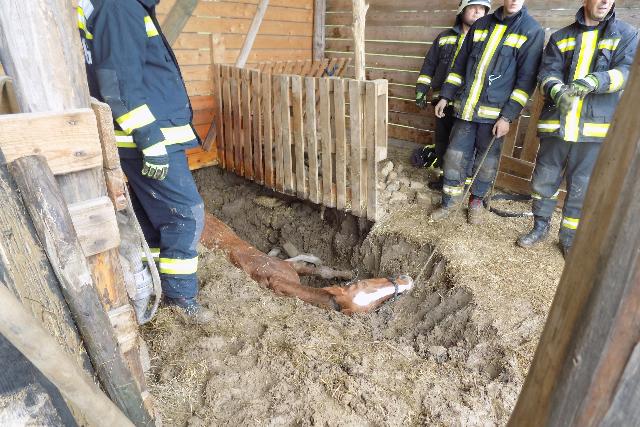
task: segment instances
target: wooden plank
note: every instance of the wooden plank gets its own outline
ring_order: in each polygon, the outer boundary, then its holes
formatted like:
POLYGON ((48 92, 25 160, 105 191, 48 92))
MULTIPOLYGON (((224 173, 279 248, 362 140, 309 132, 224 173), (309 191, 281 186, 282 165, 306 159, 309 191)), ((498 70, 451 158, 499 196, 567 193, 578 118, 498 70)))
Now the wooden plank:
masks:
POLYGON ((309 200, 318 205, 322 199, 319 186, 318 157, 317 123, 316 102, 316 79, 312 77, 307 77, 304 79, 305 89, 305 113, 304 126, 306 146, 308 147, 309 174, 309 200))
POLYGON ((90 109, 77 109, 59 113, 33 113, 0 115, 0 146, 8 162, 12 162, 18 158, 36 154, 43 155, 46 159, 54 174, 59 175, 103 166, 102 153, 95 113, 90 109))
POLYGON ((198 0, 177 0, 174 5, 168 13, 162 24, 162 31, 169 44, 173 44, 180 34, 191 16, 196 7, 198 0))
POLYGON ((188 162, 190 170, 195 170, 211 166, 218 165, 222 165, 222 163, 218 161, 217 152, 215 151, 206 152, 199 147, 187 150, 188 162))
POLYGON ((223 126, 224 130, 224 163, 221 163, 226 170, 233 171, 235 161, 234 156, 233 133, 233 117, 232 90, 231 67, 223 66, 222 71, 223 99, 223 106, 224 122, 223 126))
POLYGON ((251 89, 250 85, 251 81, 250 70, 246 69, 241 69, 242 99, 242 115, 240 123, 242 127, 243 139, 243 161, 244 177, 253 181, 254 176, 253 171, 252 135, 251 114, 251 89))
POLYGON ((101 197, 82 202, 70 204, 68 207, 72 222, 78 237, 79 242, 84 252, 85 256, 90 256, 113 249, 118 247, 120 243, 120 235, 113 204, 108 197, 101 197), (101 230, 97 234, 96 230, 101 230))
POLYGON ((19 113, 20 111, 17 101, 12 79, 8 76, 0 76, 0 114, 12 114, 19 113))
POLYGON ((274 138, 273 127, 272 83, 272 79, 270 74, 266 73, 261 75, 262 79, 261 85, 262 93, 261 99, 262 103, 263 135, 264 153, 264 182, 266 186, 273 189, 275 186, 273 156, 273 142, 274 138))
POLYGON ((313 38, 313 49, 312 58, 317 61, 323 59, 325 54, 325 44, 326 40, 325 33, 326 7, 326 0, 314 0, 314 18, 313 23, 314 27, 313 38))
POLYGON ((623 373, 621 381, 617 388, 613 401, 602 422, 602 427, 613 427, 627 425, 640 425, 640 405, 636 404, 640 401, 640 364, 640 344, 637 344, 634 349, 623 373))
POLYGON ((284 192, 284 165, 283 142, 282 107, 282 91, 280 79, 281 75, 272 75, 273 97, 273 117, 275 153, 274 163, 275 165, 275 189, 280 192, 284 192))
POLYGON ((354 52, 355 62, 354 60, 355 76, 355 80, 365 80, 365 39, 366 17, 367 11, 369 7, 365 2, 365 0, 353 0, 352 6, 353 20, 352 31, 354 47, 354 52))
POLYGON ((335 142, 336 146, 335 151, 336 173, 335 171, 336 178, 335 182, 337 191, 336 198, 336 208, 340 210, 344 210, 346 206, 347 156, 347 146, 345 117, 346 113, 345 102, 345 80, 337 78, 338 79, 332 79, 334 92, 334 106, 335 142))
POLYGON ((294 194, 296 185, 293 174, 293 158, 292 147, 291 124, 291 110, 290 87, 290 76, 285 75, 280 77, 279 81, 280 85, 280 95, 281 107, 280 112, 282 116, 281 122, 282 128, 282 148, 283 160, 284 192, 290 194, 294 194))
POLYGON ((118 212, 127 208, 128 204, 126 196, 126 182, 124 174, 122 170, 118 168, 119 169, 105 169, 104 172, 107 193, 114 206, 118 212))
POLYGON ((215 63, 212 67, 213 71, 214 89, 214 118, 216 126, 216 138, 215 143, 217 151, 217 157, 220 164, 224 166, 225 158, 225 149, 224 142, 225 144, 224 134, 223 115, 224 107, 223 109, 222 74, 221 66, 215 63))
POLYGON ((269 4, 269 0, 260 0, 254 16, 253 17, 251 24, 248 30, 241 50, 235 63, 236 67, 243 68, 246 64, 247 60, 252 49, 257 34, 263 21, 267 8, 269 4))
POLYGON ((351 203, 352 213, 358 217, 366 216, 366 208, 363 207, 363 203, 366 199, 366 173, 363 174, 362 165, 362 160, 364 141, 363 133, 364 129, 364 109, 363 105, 364 83, 354 80, 348 80, 349 86, 350 144, 350 171, 351 203))
POLYGON ((262 114, 261 99, 262 95, 261 90, 261 74, 257 71, 251 71, 251 77, 252 93, 251 91, 252 123, 253 153, 253 168, 255 181, 261 184, 265 183, 264 182, 263 153, 262 140, 262 114))
POLYGON ((522 146, 521 158, 526 161, 535 162, 539 148, 539 140, 537 136, 537 124, 544 105, 544 96, 538 91, 536 91, 531 114, 531 119, 529 122, 522 146))
POLYGON ((375 161, 379 162, 387 158, 388 142, 388 118, 389 114, 388 99, 388 84, 386 80, 376 80, 376 85, 377 107, 376 114, 376 152, 375 161))
POLYGON ((231 71, 232 75, 232 91, 231 95, 232 99, 232 108, 233 120, 232 118, 233 133, 234 167, 234 172, 240 176, 244 176, 243 159, 243 144, 242 121, 241 85, 240 70, 239 68, 232 67, 231 71))
POLYGON ((293 134, 293 139, 295 150, 295 164, 296 194, 301 199, 308 199, 308 192, 306 184, 305 153, 304 128, 303 121, 303 101, 302 76, 291 76, 291 83, 292 86, 291 95, 293 110, 293 120, 292 124, 293 134))
POLYGON ((92 98, 91 103, 92 110, 93 110, 96 117, 98 128, 98 132, 102 150, 103 167, 108 170, 120 168, 120 160, 115 137, 112 112, 108 104, 100 102, 92 98))
POLYGON ((335 195, 333 188, 333 148, 331 120, 330 79, 321 77, 318 81, 319 85, 319 94, 320 98, 319 105, 319 117, 321 141, 322 177, 322 203, 328 207, 335 207, 334 199, 335 195))
POLYGON ((367 218, 372 221, 377 221, 377 171, 376 156, 377 128, 376 124, 378 99, 376 82, 365 82, 365 133, 367 158, 366 162, 367 178, 367 218))

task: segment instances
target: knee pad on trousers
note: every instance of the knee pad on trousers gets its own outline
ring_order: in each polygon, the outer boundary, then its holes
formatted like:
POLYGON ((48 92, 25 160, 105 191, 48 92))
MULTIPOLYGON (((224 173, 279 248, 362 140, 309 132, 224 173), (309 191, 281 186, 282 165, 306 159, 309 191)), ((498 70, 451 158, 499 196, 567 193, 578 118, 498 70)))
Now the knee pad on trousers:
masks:
POLYGON ((536 168, 532 182, 532 187, 533 193, 545 198, 549 199, 557 197, 557 190, 558 192, 557 184, 560 178, 562 171, 557 168, 553 167, 536 166, 536 168))
POLYGON ((458 150, 448 149, 445 155, 445 166, 444 175, 445 179, 453 181, 461 182, 466 179, 466 172, 465 170, 467 165, 465 159, 465 153, 458 150))
POLYGON ((498 158, 491 156, 487 156, 482 166, 478 172, 477 179, 483 182, 491 182, 495 177, 497 171, 498 163, 498 158))
POLYGON ((200 203, 191 207, 193 217, 195 221, 195 229, 194 238, 191 245, 191 250, 196 250, 202 234, 204 227, 205 222, 204 215, 205 217, 204 203, 200 203))

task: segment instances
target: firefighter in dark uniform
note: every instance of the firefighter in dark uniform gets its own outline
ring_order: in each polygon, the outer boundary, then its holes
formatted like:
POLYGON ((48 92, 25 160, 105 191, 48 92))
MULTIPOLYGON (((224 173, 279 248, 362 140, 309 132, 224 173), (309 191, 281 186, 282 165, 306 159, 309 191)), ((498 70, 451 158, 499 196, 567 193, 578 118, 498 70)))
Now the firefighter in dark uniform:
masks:
MULTIPOLYGON (((434 107, 439 100, 440 90, 470 28, 478 19, 486 15, 490 10, 491 4, 490 0, 462 0, 459 5, 455 26, 440 33, 434 41, 425 58, 416 85, 416 105, 422 109, 426 109, 428 102, 428 91, 432 89, 432 103, 434 107)), ((417 166, 442 168, 442 161, 448 145, 452 128, 454 123, 453 110, 452 106, 448 106, 445 111, 445 118, 436 118, 435 143, 416 150, 414 157, 421 160, 413 162, 417 166)), ((438 180, 428 184, 431 189, 442 190, 443 180, 442 174, 438 180)))
POLYGON ((544 30, 528 13, 523 0, 505 0, 504 5, 491 14, 478 20, 472 27, 466 38, 441 90, 440 100, 436 106, 436 117, 444 117, 447 105, 453 101, 456 120, 452 131, 450 144, 444 158, 444 178, 442 206, 431 214, 435 221, 447 218, 455 204, 462 202, 466 173, 466 158, 475 150, 474 170, 478 175, 472 187, 469 203, 468 221, 473 224, 480 223, 483 210, 483 199, 490 190, 496 176, 503 138, 508 132, 512 121, 516 120, 534 90, 544 42, 544 30), (484 162, 480 165, 481 160, 491 143, 494 136, 496 139, 484 162))
POLYGON ((520 237, 517 242, 521 247, 529 247, 545 239, 549 235, 550 220, 557 203, 558 190, 563 179, 567 181, 567 192, 559 235, 559 242, 564 255, 568 253, 580 221, 581 212, 590 177, 602 143, 606 136, 621 93, 627 81, 638 43, 638 31, 630 25, 616 19, 614 0, 585 0, 584 5, 577 13, 575 22, 553 34, 545 50, 539 75, 540 87, 545 96, 545 104, 538 123, 540 146, 532 181, 533 199, 534 227, 529 233, 520 237))
POLYGON ((211 312, 200 306, 196 299, 198 291, 196 271, 198 264, 197 247, 204 223, 204 206, 188 167, 185 149, 198 146, 199 141, 191 125, 192 109, 176 59, 155 18, 155 7, 160 0, 80 0, 78 10, 78 22, 85 54, 90 91, 93 96, 109 105, 113 113, 121 163, 130 185, 136 215, 143 229, 146 239, 157 258, 166 302, 179 307, 199 322, 211 319, 211 312))

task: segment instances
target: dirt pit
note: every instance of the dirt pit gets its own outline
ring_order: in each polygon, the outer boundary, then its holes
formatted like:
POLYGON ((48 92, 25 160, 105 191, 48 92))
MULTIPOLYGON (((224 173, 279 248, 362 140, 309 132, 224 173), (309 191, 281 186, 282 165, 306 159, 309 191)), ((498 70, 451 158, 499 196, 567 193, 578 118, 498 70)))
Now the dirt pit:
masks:
MULTIPOLYGON (((217 314, 218 322, 201 327, 191 325, 172 309, 161 309, 157 318, 142 331, 150 349, 152 366, 148 378, 152 392, 156 397, 166 426, 245 425, 505 425, 518 396, 564 264, 553 239, 529 252, 513 246, 516 237, 530 227, 529 219, 505 219, 489 214, 483 226, 468 226, 461 215, 447 224, 429 224, 428 215, 438 195, 427 190, 423 172, 397 161, 385 170, 379 185, 384 215, 374 226, 343 213, 318 207, 276 194, 212 167, 195 174, 208 210, 230 225, 239 235, 264 252, 284 246, 319 256, 329 266, 357 271, 359 278, 407 273, 417 279, 413 291, 385 304, 378 312, 350 317, 314 307, 295 299, 277 297, 230 264, 220 251, 203 251, 200 264, 201 302, 217 314)), ((508 208, 526 210, 528 205, 521 203, 508 208)), ((328 285, 317 279, 311 285, 328 285)))

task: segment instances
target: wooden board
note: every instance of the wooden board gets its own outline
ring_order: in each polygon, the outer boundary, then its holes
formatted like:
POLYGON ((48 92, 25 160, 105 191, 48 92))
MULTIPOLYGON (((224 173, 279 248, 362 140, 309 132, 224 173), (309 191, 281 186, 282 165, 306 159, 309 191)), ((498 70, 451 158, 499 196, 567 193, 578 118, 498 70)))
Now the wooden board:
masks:
POLYGON ((346 127, 345 117, 346 113, 345 100, 345 81, 341 79, 332 79, 334 92, 334 106, 335 146, 335 158, 336 208, 340 210, 344 210, 347 202, 346 196, 347 182, 347 150, 346 127))
POLYGON ((260 74, 256 71, 251 71, 251 104, 252 126, 253 150, 253 165, 254 179, 259 183, 264 183, 262 135, 262 118, 261 99, 262 95, 261 90, 261 81, 260 74))
POLYGON ((333 187, 333 161, 332 157, 333 149, 331 118, 330 80, 326 78, 318 79, 319 89, 319 122, 321 139, 322 183, 322 201, 325 206, 331 207, 335 207, 334 199, 335 193, 333 187))
POLYGON ((69 212, 81 246, 84 252, 87 257, 119 247, 120 241, 120 235, 113 204, 108 197, 102 197, 83 202, 73 203, 68 206, 69 212), (97 234, 96 230, 101 230, 97 234))
MULTIPOLYGON (((293 142, 295 150, 295 165, 296 193, 299 198, 304 199, 308 198, 308 193, 306 183, 307 178, 305 166, 305 149, 303 115, 303 100, 302 77, 298 76, 291 76, 291 97, 293 116, 292 120, 293 142)), ((307 120, 310 118, 307 115, 307 120)))
POLYGON ((308 76, 305 80, 305 92, 306 96, 305 111, 306 116, 305 125, 305 141, 308 148, 309 170, 309 199, 314 203, 320 203, 322 199, 320 192, 318 162, 318 147, 316 113, 316 79, 308 76))
POLYGON ((274 180, 273 143, 274 138, 273 125, 272 85, 271 76, 267 74, 262 74, 261 82, 262 84, 262 107, 263 129, 263 139, 264 149, 263 153, 264 161, 264 182, 267 187, 274 188, 275 183, 274 180))

